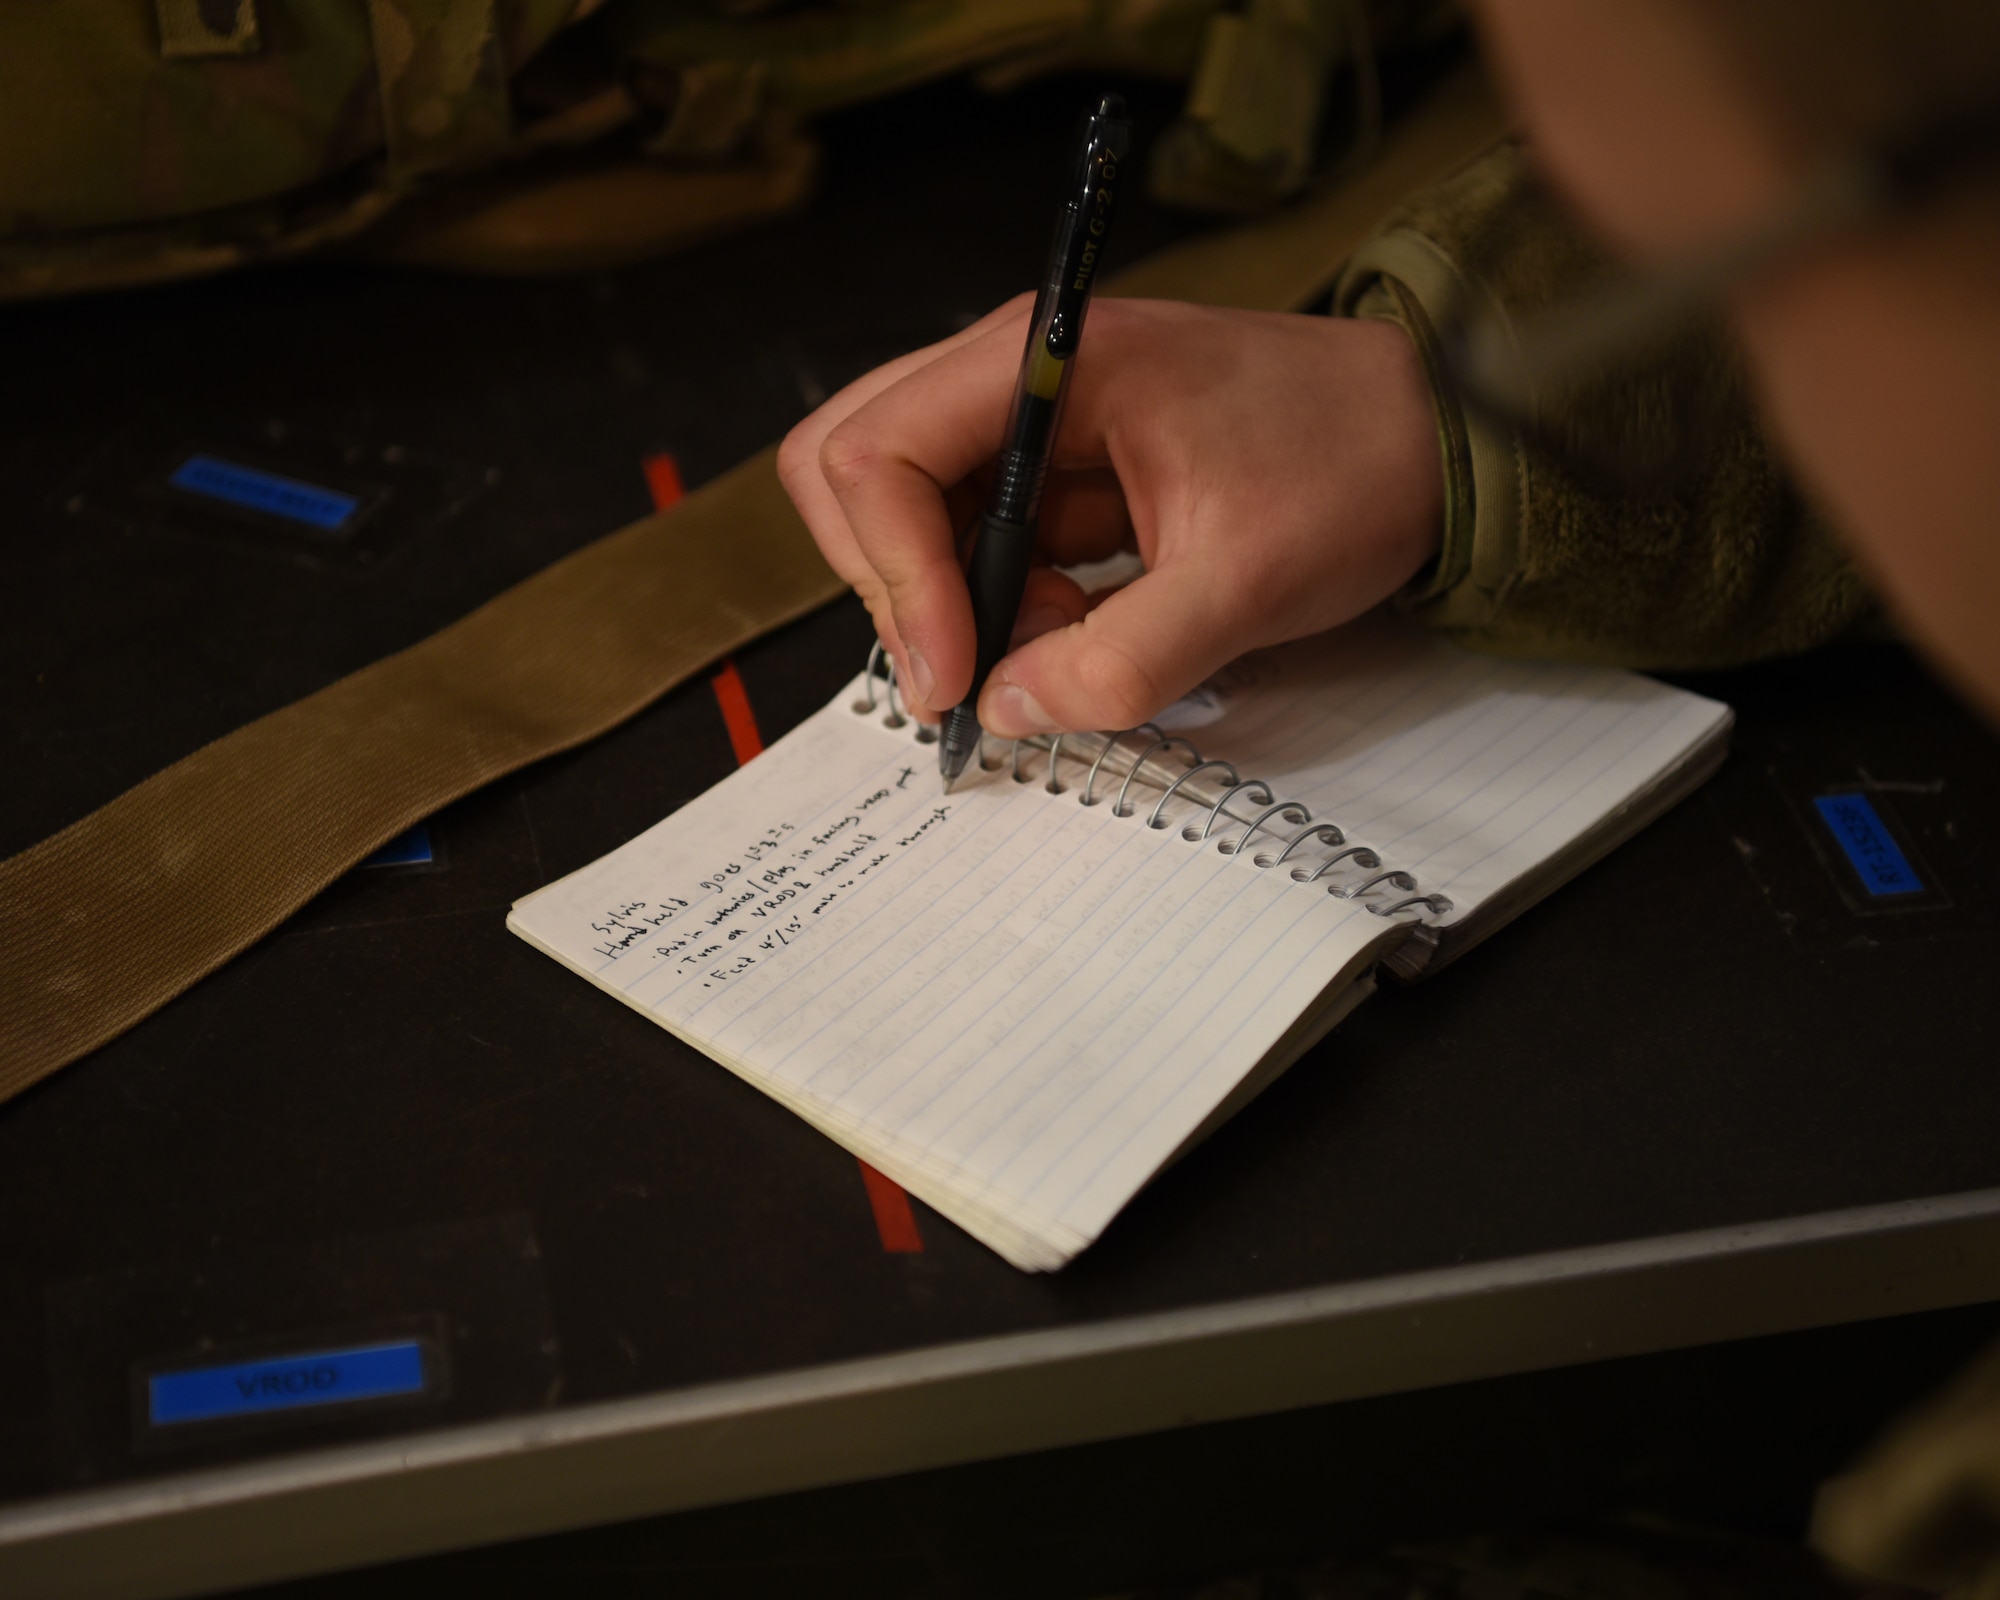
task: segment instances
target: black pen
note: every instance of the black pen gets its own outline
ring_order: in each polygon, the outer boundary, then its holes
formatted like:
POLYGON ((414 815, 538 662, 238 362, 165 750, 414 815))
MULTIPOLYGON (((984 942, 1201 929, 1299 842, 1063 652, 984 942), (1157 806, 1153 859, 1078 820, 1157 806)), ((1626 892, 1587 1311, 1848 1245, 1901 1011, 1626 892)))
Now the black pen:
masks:
POLYGON ((1047 271, 1036 301, 991 493, 976 533, 967 571, 976 631, 976 662, 969 694, 943 721, 939 763, 947 793, 978 747, 981 733, 975 707, 991 670, 1006 653, 1018 615, 1034 545, 1042 489, 1068 389, 1077 346, 1108 231, 1131 134, 1122 98, 1106 93, 1084 120, 1069 193, 1059 218, 1047 271))

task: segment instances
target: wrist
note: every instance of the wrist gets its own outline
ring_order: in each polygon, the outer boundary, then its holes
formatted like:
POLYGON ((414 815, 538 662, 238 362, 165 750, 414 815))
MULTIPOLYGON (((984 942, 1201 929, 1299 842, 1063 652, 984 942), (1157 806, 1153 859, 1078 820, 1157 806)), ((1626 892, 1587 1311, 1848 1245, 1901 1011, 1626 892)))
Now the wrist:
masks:
POLYGON ((1379 277, 1351 309, 1352 319, 1394 333, 1381 390, 1391 435, 1402 442, 1393 481, 1398 484, 1403 509, 1398 525, 1405 539, 1399 562, 1404 574, 1394 592, 1409 600, 1427 599, 1462 579, 1469 555, 1473 521, 1472 478, 1463 419, 1447 382, 1432 325, 1420 302, 1393 278, 1379 277))

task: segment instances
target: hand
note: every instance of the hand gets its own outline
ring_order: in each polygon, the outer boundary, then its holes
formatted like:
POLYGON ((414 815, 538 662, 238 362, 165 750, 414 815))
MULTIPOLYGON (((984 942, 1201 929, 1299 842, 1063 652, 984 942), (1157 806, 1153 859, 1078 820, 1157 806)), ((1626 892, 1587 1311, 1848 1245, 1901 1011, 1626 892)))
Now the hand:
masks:
MULTIPOLYGON (((978 703, 981 725, 997 736, 1130 726, 1148 719, 1240 653, 1348 622, 1403 586, 1438 550, 1443 482, 1430 391, 1414 345, 1394 324, 1107 299, 1090 308, 1038 526, 1039 557, 1066 566, 1136 548, 1146 573, 1108 596, 1086 597, 1074 581, 1044 565, 1031 572, 1012 651, 995 668, 978 703)), ((1032 299, 1022 296, 956 336, 867 373, 797 425, 779 449, 779 474, 831 566, 861 594, 917 712, 934 721, 968 693, 974 662, 974 622, 954 536, 976 516, 1014 387, 1032 299)))

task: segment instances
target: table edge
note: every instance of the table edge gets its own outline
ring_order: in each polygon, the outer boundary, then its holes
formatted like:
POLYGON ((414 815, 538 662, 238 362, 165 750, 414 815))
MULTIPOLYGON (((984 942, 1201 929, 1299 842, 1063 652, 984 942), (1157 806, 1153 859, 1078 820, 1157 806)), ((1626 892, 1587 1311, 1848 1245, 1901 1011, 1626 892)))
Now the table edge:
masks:
POLYGON ((1206 1422, 2000 1298, 2000 1188, 1478 1263, 941 1346, 474 1424, 29 1501, 0 1510, 0 1590, 52 1597, 155 1600, 615 1521, 1206 1422))

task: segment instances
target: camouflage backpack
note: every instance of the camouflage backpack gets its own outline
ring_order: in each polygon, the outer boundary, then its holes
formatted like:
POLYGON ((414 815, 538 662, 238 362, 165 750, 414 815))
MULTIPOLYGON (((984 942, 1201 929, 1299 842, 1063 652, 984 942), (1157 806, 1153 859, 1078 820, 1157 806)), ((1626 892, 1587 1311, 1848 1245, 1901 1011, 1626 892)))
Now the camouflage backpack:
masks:
POLYGON ((1214 209, 1249 210, 1281 200, 1372 134, 1375 50, 1431 42, 1456 25, 1446 0, 556 0, 19 0, 0 11, 0 299, 109 287, 194 274, 349 242, 378 255, 464 269, 535 271, 631 260, 783 210, 808 192, 816 160, 808 130, 814 114, 960 72, 995 90, 1050 69, 1085 67, 1189 80, 1187 111, 1154 150, 1152 187, 1169 200, 1214 209))

